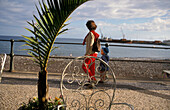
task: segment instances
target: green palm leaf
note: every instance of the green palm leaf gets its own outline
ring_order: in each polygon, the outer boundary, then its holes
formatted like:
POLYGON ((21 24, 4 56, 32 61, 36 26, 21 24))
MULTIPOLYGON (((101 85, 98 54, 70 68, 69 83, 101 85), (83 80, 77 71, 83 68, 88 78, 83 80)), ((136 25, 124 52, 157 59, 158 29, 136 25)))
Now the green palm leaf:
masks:
POLYGON ((27 23, 33 27, 33 30, 29 29, 26 29, 29 31, 37 38, 22 36, 27 39, 25 41, 26 45, 31 47, 31 49, 26 49, 30 52, 27 54, 29 54, 33 57, 35 62, 40 65, 41 69, 42 70, 46 70, 48 61, 50 54, 50 53, 53 49, 53 45, 55 41, 57 36, 68 30, 65 26, 69 25, 64 23, 68 20, 68 18, 73 11, 82 4, 90 0, 47 0, 47 4, 42 0, 42 2, 39 2, 39 4, 40 8, 39 8, 36 6, 39 17, 33 15, 37 23, 35 26, 34 23, 31 23, 29 22, 27 23))

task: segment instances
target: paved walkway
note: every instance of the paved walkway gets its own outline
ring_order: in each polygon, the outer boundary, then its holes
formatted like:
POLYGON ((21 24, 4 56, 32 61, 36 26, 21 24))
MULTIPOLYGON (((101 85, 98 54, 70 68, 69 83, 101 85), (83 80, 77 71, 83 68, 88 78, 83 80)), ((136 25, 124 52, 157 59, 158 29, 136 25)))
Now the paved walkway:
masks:
MULTIPOLYGON (((168 79, 161 80, 137 79, 127 79, 119 78, 115 81, 117 81, 117 89, 116 93, 115 102, 126 102, 131 104, 138 110, 168 110, 170 107, 170 80, 168 79)), ((37 96, 37 75, 36 73, 24 72, 14 72, 12 73, 8 72, 4 72, 2 75, 2 81, 0 84, 0 110, 14 110, 18 108, 21 104, 23 102, 27 103, 29 99, 33 97, 33 96, 37 96)), ((48 80, 49 78, 50 91, 50 95, 53 97, 57 96, 57 98, 60 94, 59 86, 60 82, 61 74, 59 74, 49 73, 48 80)))

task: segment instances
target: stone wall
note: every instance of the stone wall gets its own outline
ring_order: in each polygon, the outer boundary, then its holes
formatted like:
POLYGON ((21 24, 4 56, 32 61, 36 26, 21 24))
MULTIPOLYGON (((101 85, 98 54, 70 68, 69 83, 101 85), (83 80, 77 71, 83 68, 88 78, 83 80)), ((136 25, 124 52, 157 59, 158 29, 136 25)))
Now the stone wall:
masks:
MULTIPOLYGON (((165 70, 170 70, 170 59, 162 59, 158 60, 156 59, 152 59, 128 58, 113 58, 110 60, 110 64, 109 64, 113 70, 116 76, 116 77, 120 77, 139 78, 161 78, 162 76, 162 71, 165 70)), ((15 71, 34 72, 38 72, 40 69, 38 65, 30 59, 32 57, 20 56, 15 56, 14 59, 14 69, 15 71)), ((62 73, 66 65, 71 61, 73 57, 53 57, 49 59, 48 68, 48 72, 55 73, 62 73)), ((6 61, 4 70, 7 71, 9 70, 10 66, 10 57, 8 56, 6 61)), ((82 65, 81 63, 80 65, 82 65)))

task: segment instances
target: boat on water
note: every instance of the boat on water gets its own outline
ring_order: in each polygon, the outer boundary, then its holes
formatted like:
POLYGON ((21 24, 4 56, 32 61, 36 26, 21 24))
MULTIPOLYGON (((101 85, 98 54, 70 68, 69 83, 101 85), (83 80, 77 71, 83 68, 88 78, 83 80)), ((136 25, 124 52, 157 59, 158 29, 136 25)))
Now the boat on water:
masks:
POLYGON ((103 42, 108 42, 117 43, 121 43, 136 44, 146 44, 161 45, 168 45, 169 47, 170 43, 170 40, 164 40, 163 42, 158 40, 151 41, 143 40, 129 40, 125 38, 125 35, 121 26, 121 31, 123 38, 121 39, 113 39, 110 37, 111 38, 105 37, 104 38, 102 31, 101 33, 101 29, 100 28, 101 37, 100 41, 103 42))
POLYGON ((165 45, 170 45, 170 40, 163 40, 162 44, 163 43, 165 45))

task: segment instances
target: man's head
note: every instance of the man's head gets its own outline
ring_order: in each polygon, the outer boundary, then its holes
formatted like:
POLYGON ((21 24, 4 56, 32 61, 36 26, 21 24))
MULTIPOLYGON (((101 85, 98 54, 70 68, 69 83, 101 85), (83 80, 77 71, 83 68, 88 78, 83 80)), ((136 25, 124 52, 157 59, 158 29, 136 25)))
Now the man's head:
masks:
POLYGON ((97 26, 93 20, 88 20, 86 24, 87 28, 91 31, 92 30, 96 30, 97 26))

